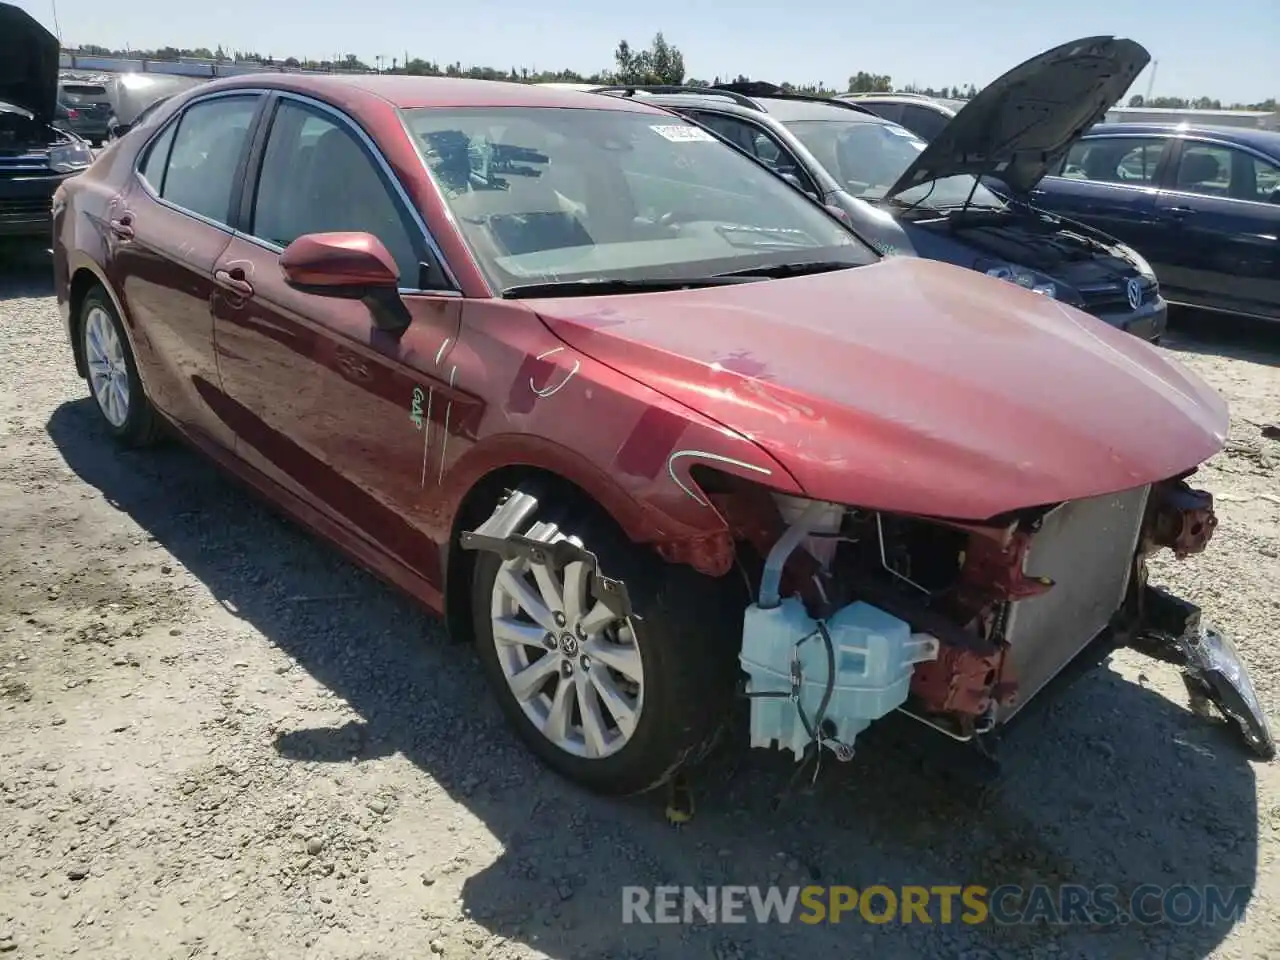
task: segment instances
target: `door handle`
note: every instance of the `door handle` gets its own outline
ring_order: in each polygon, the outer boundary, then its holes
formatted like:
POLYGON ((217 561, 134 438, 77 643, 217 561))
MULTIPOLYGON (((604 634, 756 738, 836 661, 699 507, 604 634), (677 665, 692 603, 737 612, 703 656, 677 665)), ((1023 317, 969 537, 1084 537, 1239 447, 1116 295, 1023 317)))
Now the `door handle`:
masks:
POLYGON ((135 234, 132 224, 132 215, 127 213, 118 218, 114 218, 109 221, 109 225, 112 232, 120 239, 132 239, 135 234))
POLYGON ((1185 206, 1177 206, 1168 208, 1167 212, 1175 219, 1183 219, 1196 213, 1195 209, 1185 206))
POLYGON ((215 270, 214 275, 215 282, 221 286, 243 297, 253 296, 254 290, 252 284, 245 279, 244 271, 237 267, 229 271, 224 269, 215 270))

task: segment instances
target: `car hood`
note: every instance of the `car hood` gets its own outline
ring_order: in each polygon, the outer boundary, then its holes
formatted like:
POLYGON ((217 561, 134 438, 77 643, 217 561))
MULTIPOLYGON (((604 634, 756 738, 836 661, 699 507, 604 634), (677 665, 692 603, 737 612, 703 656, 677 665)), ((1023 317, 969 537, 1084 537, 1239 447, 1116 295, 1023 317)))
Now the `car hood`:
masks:
POLYGON ((1034 187, 1088 129, 1100 121, 1123 96, 1151 59, 1148 50, 1132 40, 1102 36, 1078 39, 1049 50, 1021 64, 988 85, 966 104, 889 189, 886 198, 932 180, 965 173, 998 177, 1015 192, 1024 194, 1034 187))
POLYGON ((788 470, 809 497, 868 508, 965 520, 985 520, 1007 511, 1124 490, 1189 471, 1222 448, 1227 430, 1227 407, 1215 391, 1157 350, 1059 302, 961 267, 910 257, 897 257, 847 271, 721 287, 619 296, 528 301, 550 328, 570 346, 700 412, 752 440, 788 470))
POLYGON ((11 4, 0 3, 0 100, 13 104, 30 112, 38 119, 47 122, 53 121, 56 109, 60 48, 58 39, 25 11, 11 4))

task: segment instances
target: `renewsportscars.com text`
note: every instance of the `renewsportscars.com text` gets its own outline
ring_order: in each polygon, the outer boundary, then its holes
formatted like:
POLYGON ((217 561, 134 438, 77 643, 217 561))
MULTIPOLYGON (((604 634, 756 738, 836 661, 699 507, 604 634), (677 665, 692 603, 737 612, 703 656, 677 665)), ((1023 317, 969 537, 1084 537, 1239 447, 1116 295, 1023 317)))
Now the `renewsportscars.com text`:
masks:
POLYGON ((1127 893, 1112 885, 1067 885, 1026 887, 1007 885, 991 888, 978 885, 890 886, 818 886, 622 887, 622 923, 799 923, 812 924, 858 922, 877 924, 902 923, 977 925, 991 923, 1006 925, 1042 924, 1067 925, 1159 924, 1192 925, 1234 924, 1243 920, 1250 893, 1249 887, 1140 885, 1127 893))

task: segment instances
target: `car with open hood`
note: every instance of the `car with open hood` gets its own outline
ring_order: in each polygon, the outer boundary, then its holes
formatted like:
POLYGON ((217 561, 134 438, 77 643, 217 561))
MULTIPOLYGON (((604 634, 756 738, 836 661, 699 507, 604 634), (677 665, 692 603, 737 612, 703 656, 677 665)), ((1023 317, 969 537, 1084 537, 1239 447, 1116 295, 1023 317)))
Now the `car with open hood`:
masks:
POLYGON ((693 122, 635 100, 528 85, 446 78, 259 74, 218 80, 172 97, 58 192, 53 272, 76 371, 86 379, 104 433, 131 447, 174 432, 363 564, 443 615, 451 636, 472 641, 501 709, 530 748, 561 774, 599 791, 633 792, 668 782, 713 746, 739 695, 750 698, 752 743, 847 757, 860 731, 901 711, 916 719, 917 740, 966 745, 975 767, 1028 705, 1052 699, 1050 684, 1110 646, 1140 643, 1181 665, 1196 695, 1215 702, 1260 755, 1275 746, 1243 665, 1193 605, 1146 585, 1146 558, 1166 548, 1183 557, 1204 550, 1214 527, 1212 498, 1187 479, 1225 444, 1227 408, 1215 391, 1161 352, 1060 301, 972 271, 918 257, 882 257, 829 211, 693 122))
POLYGON ((1129 40, 1095 36, 1060 45, 1016 67, 983 89, 928 143, 903 126, 883 120, 860 101, 801 96, 766 83, 737 83, 708 88, 636 87, 599 88, 601 93, 643 99, 694 119, 824 202, 840 208, 858 231, 884 252, 913 254, 975 269, 1080 308, 1142 339, 1157 341, 1167 327, 1167 307, 1152 269, 1137 251, 1095 228, 1039 210, 1028 202, 1027 192, 1125 92, 1150 57, 1141 46, 1129 40), (999 194, 981 181, 996 179, 1003 185, 999 194))
POLYGON ((60 183, 88 167, 94 157, 88 144, 76 134, 58 125, 65 122, 65 111, 60 111, 58 96, 59 44, 56 38, 25 11, 13 5, 0 3, 0 236, 50 236, 51 224, 51 200, 60 183))

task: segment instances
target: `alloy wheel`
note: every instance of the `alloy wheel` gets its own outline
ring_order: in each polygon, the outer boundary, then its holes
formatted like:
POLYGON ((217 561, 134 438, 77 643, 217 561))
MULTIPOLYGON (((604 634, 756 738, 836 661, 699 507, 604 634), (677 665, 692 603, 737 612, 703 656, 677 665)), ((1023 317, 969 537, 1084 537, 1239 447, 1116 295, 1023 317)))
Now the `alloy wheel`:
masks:
POLYGON ((592 599, 589 588, 593 574, 583 561, 568 563, 559 574, 548 565, 519 558, 504 562, 493 584, 491 611, 492 634, 501 671, 513 696, 535 727, 555 746, 574 756, 597 760, 616 754, 630 741, 642 713, 644 685, 643 664, 631 621, 616 616, 602 603, 592 599))
POLYGON ((91 389, 102 414, 114 428, 122 428, 128 419, 131 401, 129 375, 123 346, 110 314, 101 306, 94 306, 89 310, 84 322, 84 345, 91 389))

